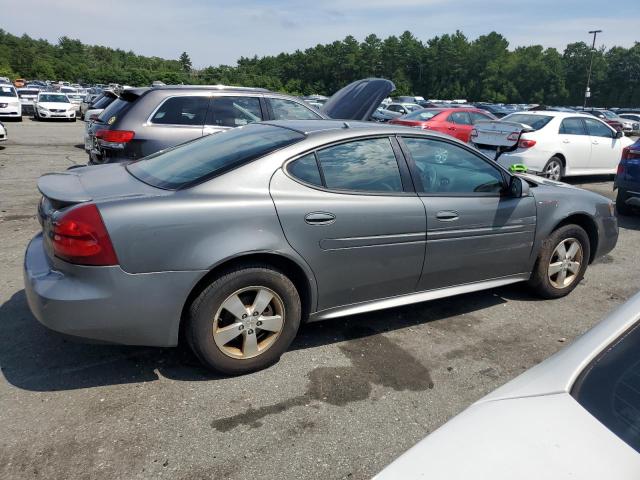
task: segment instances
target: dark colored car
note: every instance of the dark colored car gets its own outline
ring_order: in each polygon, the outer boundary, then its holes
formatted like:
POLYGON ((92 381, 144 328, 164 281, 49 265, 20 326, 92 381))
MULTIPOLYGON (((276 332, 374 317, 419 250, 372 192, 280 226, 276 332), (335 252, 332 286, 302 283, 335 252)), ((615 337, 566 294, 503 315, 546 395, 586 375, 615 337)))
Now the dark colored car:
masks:
POLYGON ((514 110, 506 108, 503 106, 492 104, 476 104, 475 107, 479 109, 485 110, 493 115, 497 118, 501 118, 514 112, 514 110))
POLYGON ((216 86, 164 86, 128 89, 121 93, 120 97, 102 112, 96 121, 94 147, 90 152, 91 164, 136 160, 170 147, 204 136, 257 122, 269 120, 313 120, 334 118, 339 119, 369 119, 377 106, 395 87, 392 82, 382 79, 365 79, 354 82, 338 92, 325 103, 320 111, 310 106, 299 98, 256 88, 216 86))
POLYGON ((616 114, 608 110, 600 109, 587 109, 583 112, 592 115, 600 119, 618 131, 623 131, 623 124, 620 120, 616 114))
POLYGON ((616 203, 616 207, 619 213, 625 215, 631 214, 634 207, 640 207, 640 138, 634 144, 624 148, 621 160, 619 164, 614 183, 614 189, 618 189, 616 203))
POLYGON ((496 118, 488 112, 484 110, 472 108, 430 108, 416 111, 390 121, 390 123, 437 131, 450 135, 465 142, 469 142, 471 133, 475 124, 479 121, 496 120, 496 118))

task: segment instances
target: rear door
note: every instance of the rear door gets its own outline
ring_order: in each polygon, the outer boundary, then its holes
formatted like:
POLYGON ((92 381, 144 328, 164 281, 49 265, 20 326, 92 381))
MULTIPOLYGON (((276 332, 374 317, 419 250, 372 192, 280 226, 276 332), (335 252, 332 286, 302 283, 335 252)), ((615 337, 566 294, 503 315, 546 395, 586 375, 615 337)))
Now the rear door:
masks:
POLYGON ((603 122, 596 119, 584 118, 585 123, 591 140, 591 155, 589 165, 590 170, 597 170, 603 173, 615 173, 622 154, 622 140, 616 137, 615 131, 603 122))
POLYGON ((529 262, 535 234, 536 212, 535 200, 532 196, 517 198, 503 194, 508 178, 502 170, 470 149, 441 139, 418 137, 403 137, 403 149, 406 153, 415 183, 425 207, 427 216, 427 243, 425 263, 417 290, 428 290, 480 281, 525 274, 529 269, 529 262))
POLYGON ((399 163, 396 155, 399 151, 394 139, 380 137, 354 140, 325 147, 293 160, 282 170, 278 170, 272 178, 270 189, 284 232, 289 243, 306 261, 314 272, 318 288, 319 310, 413 292, 420 276, 424 257, 425 237, 425 213, 423 204, 412 189, 407 167, 402 158, 399 163))
POLYGON ((261 100, 261 96, 257 95, 215 95, 211 97, 204 127, 203 134, 206 135, 264 120, 266 116, 261 100))
POLYGON ((571 169, 584 169, 589 168, 591 162, 592 146, 592 142, 582 118, 578 117, 567 117, 562 120, 560 124, 558 135, 560 147, 565 155, 567 163, 571 169))

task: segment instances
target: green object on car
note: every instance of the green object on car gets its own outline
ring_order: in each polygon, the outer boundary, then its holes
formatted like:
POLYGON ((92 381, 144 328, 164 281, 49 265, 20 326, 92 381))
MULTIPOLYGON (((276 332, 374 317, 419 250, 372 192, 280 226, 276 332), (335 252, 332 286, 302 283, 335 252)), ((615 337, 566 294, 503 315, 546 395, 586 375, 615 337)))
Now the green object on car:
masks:
POLYGON ((509 171, 513 173, 527 173, 528 169, 525 165, 521 164, 513 164, 509 167, 509 171))

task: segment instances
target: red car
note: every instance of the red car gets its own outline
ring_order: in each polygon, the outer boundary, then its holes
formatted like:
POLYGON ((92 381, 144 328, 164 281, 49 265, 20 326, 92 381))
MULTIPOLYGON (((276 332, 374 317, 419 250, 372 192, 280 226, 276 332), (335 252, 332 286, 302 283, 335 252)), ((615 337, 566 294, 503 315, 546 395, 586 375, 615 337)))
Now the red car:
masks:
POLYGON ((488 112, 484 110, 473 108, 427 108, 421 110, 415 111, 401 117, 392 120, 388 123, 405 125, 425 129, 433 130, 451 135, 465 142, 469 142, 471 132, 475 123, 484 120, 496 120, 497 118, 488 112))

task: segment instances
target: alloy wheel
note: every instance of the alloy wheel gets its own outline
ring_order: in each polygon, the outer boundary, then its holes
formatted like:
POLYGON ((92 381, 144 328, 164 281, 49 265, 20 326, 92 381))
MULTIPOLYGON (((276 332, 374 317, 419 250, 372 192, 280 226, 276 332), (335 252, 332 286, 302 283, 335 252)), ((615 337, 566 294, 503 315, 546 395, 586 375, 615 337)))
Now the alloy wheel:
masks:
POLYGON ((544 174, 547 178, 555 181, 559 181, 561 177, 561 173, 562 167, 560 162, 555 160, 551 160, 545 167, 544 174))
POLYGON ((269 288, 258 286, 251 286, 236 291, 226 298, 216 313, 213 323, 213 338, 220 351, 230 357, 237 359, 247 359, 255 357, 263 353, 272 346, 284 328, 285 316, 284 302, 278 294, 269 288))
POLYGON ((558 289, 562 289, 567 287, 574 283, 578 277, 583 260, 583 251, 581 243, 575 238, 568 238, 561 241, 555 249, 551 257, 548 269, 548 277, 552 286, 558 289))

